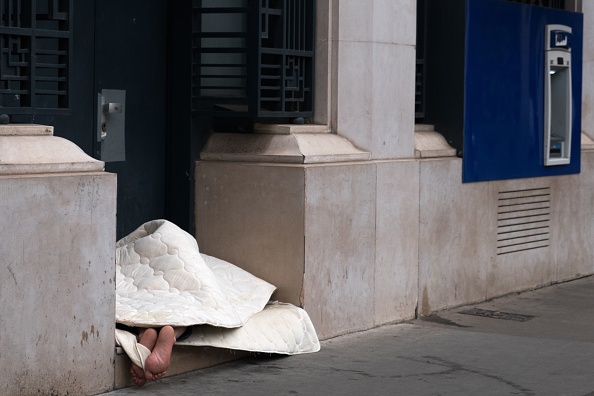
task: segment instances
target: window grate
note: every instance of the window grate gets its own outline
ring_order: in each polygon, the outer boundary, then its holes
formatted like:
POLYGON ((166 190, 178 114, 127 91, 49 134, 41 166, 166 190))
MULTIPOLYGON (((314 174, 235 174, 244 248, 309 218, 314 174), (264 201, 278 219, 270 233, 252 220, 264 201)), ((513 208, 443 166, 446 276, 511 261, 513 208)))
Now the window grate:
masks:
POLYGON ((548 247, 549 243, 550 223, 550 202, 551 196, 550 187, 499 192, 498 203, 497 255, 548 247))
POLYGON ((61 114, 68 111, 70 59, 72 41, 71 22, 72 14, 71 9, 72 3, 68 0, 2 0, 0 4, 0 101, 1 113, 10 115, 15 114, 33 115, 38 114, 61 114))
POLYGON ((424 66, 425 62, 424 59, 420 59, 416 58, 416 66, 415 89, 415 118, 420 119, 425 118, 425 96, 424 89, 425 85, 424 80, 425 73, 424 66))
POLYGON ((315 26, 314 13, 315 0, 194 0, 193 7, 192 94, 192 110, 196 112, 263 118, 294 117, 313 117, 314 30, 315 26))

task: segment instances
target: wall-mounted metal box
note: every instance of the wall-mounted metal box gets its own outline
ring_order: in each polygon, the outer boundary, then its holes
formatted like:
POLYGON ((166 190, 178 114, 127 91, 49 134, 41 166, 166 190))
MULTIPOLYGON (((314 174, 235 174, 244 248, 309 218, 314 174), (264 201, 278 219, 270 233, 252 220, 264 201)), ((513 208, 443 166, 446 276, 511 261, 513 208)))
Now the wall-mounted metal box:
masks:
POLYGON ((462 155, 463 182, 471 182, 580 173, 580 157, 583 15, 579 13, 500 0, 432 0, 427 2, 427 46, 426 107, 425 122, 433 124, 462 155), (551 36, 560 41, 551 46, 551 36))
POLYGON ((571 160, 571 143, 573 135, 572 130, 572 105, 571 70, 572 56, 571 47, 572 28, 564 25, 546 25, 545 40, 544 101, 544 165, 548 166, 569 164, 571 160))

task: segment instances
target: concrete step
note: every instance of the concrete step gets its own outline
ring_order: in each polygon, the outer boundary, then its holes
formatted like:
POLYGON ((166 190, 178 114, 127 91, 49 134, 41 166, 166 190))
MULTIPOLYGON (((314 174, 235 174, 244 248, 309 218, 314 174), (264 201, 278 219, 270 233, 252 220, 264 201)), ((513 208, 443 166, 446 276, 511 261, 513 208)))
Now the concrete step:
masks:
MULTIPOLYGON (((166 377, 177 375, 241 359, 251 356, 249 352, 209 347, 174 346, 171 358, 170 368, 167 371, 166 377)), ((115 389, 119 389, 135 385, 131 382, 130 369, 131 362, 121 347, 116 347, 115 364, 115 389)))

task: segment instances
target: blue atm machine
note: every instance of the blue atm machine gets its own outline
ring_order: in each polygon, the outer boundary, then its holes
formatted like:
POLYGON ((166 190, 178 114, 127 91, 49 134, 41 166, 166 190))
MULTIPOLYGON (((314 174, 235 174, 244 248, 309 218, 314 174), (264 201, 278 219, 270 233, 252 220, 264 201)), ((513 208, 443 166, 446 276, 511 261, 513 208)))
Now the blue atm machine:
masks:
POLYGON ((474 182, 580 173, 580 156, 583 17, 581 13, 529 5, 503 0, 428 0, 426 22, 426 123, 435 124, 437 130, 442 133, 463 159, 463 182, 474 182))

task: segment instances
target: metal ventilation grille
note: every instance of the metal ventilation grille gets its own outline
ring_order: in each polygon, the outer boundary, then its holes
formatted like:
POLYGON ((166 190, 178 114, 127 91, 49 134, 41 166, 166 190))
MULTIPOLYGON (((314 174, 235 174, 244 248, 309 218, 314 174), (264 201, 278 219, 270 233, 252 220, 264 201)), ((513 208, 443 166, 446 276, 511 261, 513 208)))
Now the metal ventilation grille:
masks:
POLYGON ((550 187, 542 188, 499 192, 498 201, 497 255, 548 247, 549 243, 550 211, 550 187))

